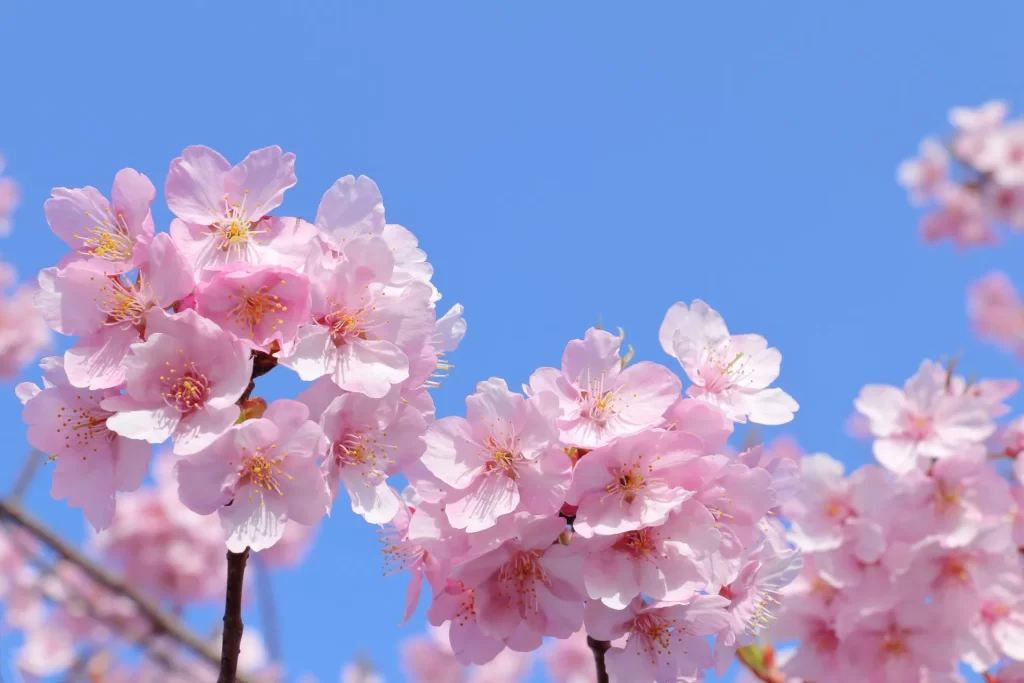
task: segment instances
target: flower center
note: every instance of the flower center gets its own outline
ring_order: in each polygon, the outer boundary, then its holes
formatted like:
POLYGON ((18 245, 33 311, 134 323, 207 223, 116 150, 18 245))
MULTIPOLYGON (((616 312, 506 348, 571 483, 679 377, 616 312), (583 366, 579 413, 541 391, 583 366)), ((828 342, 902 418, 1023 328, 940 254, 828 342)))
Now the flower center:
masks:
POLYGON ((499 587, 497 596, 504 599, 506 608, 516 608, 522 613, 528 611, 539 612, 537 588, 537 581, 549 587, 551 583, 547 573, 540 564, 539 560, 542 554, 540 551, 524 550, 518 552, 511 560, 501 567, 497 575, 499 587))
POLYGON ((336 346, 340 347, 357 339, 367 339, 366 333, 367 327, 367 311, 365 307, 350 311, 328 297, 327 302, 332 311, 316 322, 330 329, 331 339, 336 346))
POLYGON ((904 436, 909 439, 919 441, 927 439, 932 431, 932 426, 933 422, 931 417, 920 415, 906 415, 904 419, 904 436))
POLYGON ((909 650, 906 643, 905 632, 893 625, 884 636, 880 649, 884 655, 899 656, 907 654, 909 650))
POLYGON ((714 393, 720 392, 737 383, 743 374, 747 364, 745 360, 746 354, 741 352, 734 354, 730 360, 726 354, 727 349, 713 349, 709 347, 705 350, 707 354, 705 361, 698 370, 698 375, 702 379, 704 389, 709 392, 714 393))
POLYGON ((960 488, 941 480, 937 482, 937 488, 935 494, 935 502, 939 512, 945 512, 959 505, 961 499, 960 488))
POLYGON ((1009 615, 1010 611, 1009 606, 999 603, 994 603, 988 602, 983 605, 981 611, 981 617, 986 624, 990 625, 997 621, 1003 619, 1009 615))
POLYGON ((193 362, 184 363, 179 371, 169 367, 171 363, 167 362, 166 374, 162 375, 160 379, 167 389, 161 394, 167 403, 184 414, 189 414, 202 408, 209 397, 210 389, 210 381, 203 373, 199 372, 193 362))
MULTIPOLYGON (((74 238, 81 240, 82 246, 79 253, 113 262, 130 260, 133 249, 133 243, 129 235, 128 227, 121 212, 113 216, 108 206, 104 210, 110 217, 100 219, 100 224, 84 228, 85 235, 74 234, 74 238)), ((87 211, 85 216, 96 219, 87 211)))
MULTIPOLYGON (((255 337, 255 328, 269 315, 273 316, 271 325, 271 329, 276 330, 278 325, 284 322, 281 318, 277 318, 278 312, 287 311, 287 307, 280 302, 280 298, 276 295, 269 293, 269 286, 265 285, 256 290, 250 291, 243 285, 237 297, 240 302, 226 315, 226 319, 244 328, 249 328, 249 338, 255 337)), ((234 295, 228 295, 229 299, 237 298, 234 295)), ((285 284, 284 279, 280 283, 285 284)))
MULTIPOLYGON (((246 203, 249 191, 244 190, 242 203, 230 202, 229 195, 224 195, 224 207, 219 213, 219 218, 209 226, 209 234, 213 239, 215 248, 238 257, 248 251, 251 242, 261 246, 262 240, 254 239, 256 235, 267 233, 268 229, 258 227, 260 221, 251 221, 246 203)), ((262 203, 256 203, 257 210, 261 207, 262 203)))
MULTIPOLYGON (((140 290, 126 284, 120 276, 107 278, 100 291, 102 298, 95 297, 98 307, 108 315, 106 325, 119 325, 127 323, 133 325, 141 325, 149 305, 142 299, 140 290)), ((138 286, 144 286, 141 278, 138 286)))
POLYGON ((631 531, 624 534, 617 540, 613 547, 614 549, 628 554, 637 559, 648 559, 652 555, 657 556, 659 553, 655 537, 655 531, 650 528, 645 528, 640 530, 631 531))
POLYGON ((266 451, 261 447, 257 447, 254 453, 243 457, 240 474, 239 485, 252 485, 264 491, 273 492, 283 496, 279 483, 279 476, 292 481, 292 476, 285 474, 280 465, 288 455, 287 453, 277 456, 273 454, 276 444, 272 444, 266 451))
POLYGON ((638 462, 627 466, 619 466, 612 471, 614 481, 606 486, 606 493, 619 496, 621 503, 632 504, 638 495, 643 493, 648 483, 640 472, 640 468, 638 462))
MULTIPOLYGON (((517 468, 524 459, 521 453, 516 452, 515 447, 511 443, 503 443, 493 436, 489 436, 483 440, 483 457, 487 461, 484 467, 486 472, 496 472, 513 479, 519 479, 517 468)), ((503 439, 508 442, 512 439, 503 439)))
POLYGON ((634 636, 638 637, 640 650, 654 657, 660 655, 670 655, 672 637, 676 630, 674 620, 670 620, 656 614, 646 613, 637 616, 633 621, 631 630, 634 636))
POLYGON ((91 447, 94 453, 98 448, 92 444, 98 439, 112 441, 117 435, 107 429, 106 420, 113 414, 99 408, 95 401, 94 395, 89 394, 88 398, 93 404, 80 405, 83 400, 82 395, 76 395, 77 406, 62 405, 58 408, 56 417, 59 425, 56 429, 56 433, 63 433, 65 438, 64 449, 82 450, 91 447))

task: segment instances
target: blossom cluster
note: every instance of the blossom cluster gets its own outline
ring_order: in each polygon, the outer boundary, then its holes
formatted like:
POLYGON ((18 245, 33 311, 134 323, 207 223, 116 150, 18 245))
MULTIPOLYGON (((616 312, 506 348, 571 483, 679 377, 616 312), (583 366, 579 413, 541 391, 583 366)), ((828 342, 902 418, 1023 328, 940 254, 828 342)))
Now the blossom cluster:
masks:
MULTIPOLYGON (((466 400, 466 416, 440 418, 428 427, 424 456, 408 469, 404 505, 390 525, 385 553, 412 572, 406 616, 416 607, 424 581, 434 594, 426 617, 439 631, 408 646, 416 653, 406 658, 411 678, 419 683, 457 683, 478 680, 492 666, 514 668, 521 659, 508 654, 535 651, 546 637, 578 644, 583 635, 611 644, 605 658, 612 681, 666 683, 702 676, 706 668, 728 666, 736 648, 751 641, 767 622, 774 594, 797 575, 802 561, 765 518, 793 491, 796 464, 755 448, 734 456, 725 454, 735 421, 778 425, 791 419, 798 405, 783 390, 769 387, 779 374, 781 355, 758 335, 731 335, 722 317, 700 300, 671 307, 658 335, 665 351, 679 362, 690 383, 684 394, 681 379, 668 368, 652 362, 627 363, 621 352, 622 337, 594 327, 566 346, 560 366, 536 369, 520 394, 499 379, 484 380, 466 400)), ((583 672, 565 671, 561 681, 593 673, 593 658, 575 658, 583 672)))
POLYGON ((968 381, 936 363, 926 360, 902 388, 874 384, 864 387, 854 405, 866 419, 878 465, 869 465, 847 475, 841 462, 821 453, 801 457, 799 491, 781 510, 792 523, 787 536, 802 552, 805 562, 799 578, 783 590, 782 610, 769 634, 775 641, 799 640, 799 645, 781 668, 792 680, 895 683, 962 680, 957 673, 960 662, 1001 682, 1019 681, 1020 663, 995 672, 997 663, 1024 659, 1024 568, 1017 548, 1024 546, 1022 462, 1015 457, 1024 449, 1020 418, 999 428, 996 421, 1010 411, 1003 402, 1020 388, 1015 380, 968 381), (1004 476, 1007 459, 1014 459, 1017 483, 1004 476))

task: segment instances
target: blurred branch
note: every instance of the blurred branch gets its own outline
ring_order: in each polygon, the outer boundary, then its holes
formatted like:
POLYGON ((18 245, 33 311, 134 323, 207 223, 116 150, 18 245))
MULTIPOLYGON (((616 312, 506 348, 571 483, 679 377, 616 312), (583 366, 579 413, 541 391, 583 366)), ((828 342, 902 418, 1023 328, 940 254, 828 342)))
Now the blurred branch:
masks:
POLYGON ((609 678, 606 667, 605 658, 605 654, 610 648, 610 641, 599 641, 587 635, 587 643, 593 653, 597 672, 597 683, 609 683, 609 678))
POLYGON ((241 615, 242 599, 245 567, 249 554, 248 546, 242 553, 227 552, 228 567, 221 656, 218 683, 236 683, 237 669, 241 641, 244 628, 241 615))
POLYGON ((66 561, 81 569, 89 578, 107 589, 130 599, 151 623, 157 634, 164 634, 215 666, 219 664, 220 658, 214 648, 186 628, 174 617, 166 612, 158 605, 122 579, 108 570, 96 564, 76 549, 19 508, 15 501, 1 500, 0 505, 0 519, 5 519, 27 531, 44 543, 66 561))
POLYGON ((27 456, 15 480, 15 482, 7 499, 15 503, 19 502, 27 491, 37 471, 43 462, 42 453, 35 449, 32 449, 27 456))
POLYGON ((255 565, 258 597, 263 635, 266 641, 271 660, 276 663, 282 662, 282 646, 276 605, 271 574, 262 560, 260 553, 255 553, 252 558, 255 565))

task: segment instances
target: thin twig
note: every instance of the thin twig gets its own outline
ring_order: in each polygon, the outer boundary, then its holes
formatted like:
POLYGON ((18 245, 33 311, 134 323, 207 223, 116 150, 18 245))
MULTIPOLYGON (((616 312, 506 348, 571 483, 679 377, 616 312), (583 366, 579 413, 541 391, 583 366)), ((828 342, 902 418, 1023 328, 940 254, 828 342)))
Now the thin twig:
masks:
POLYGON ((597 671, 597 683, 609 683, 609 678, 606 667, 605 658, 605 654, 610 648, 610 642, 597 640, 587 635, 587 643, 593 653, 597 671))
POLYGON ((194 653, 217 666, 222 660, 214 648, 187 629, 176 619, 164 611, 161 607, 116 575, 94 563, 65 541, 57 536, 10 501, 2 500, 0 504, 0 518, 4 518, 28 531, 52 549, 65 560, 76 566, 93 580, 111 591, 122 595, 133 601, 152 624, 157 632, 166 634, 194 653))
POLYGON ((38 469, 43 464, 43 458, 41 452, 32 448, 26 458, 15 480, 15 482, 7 499, 16 503, 22 498, 27 491, 38 469))
POLYGON ((236 683, 237 668, 241 641, 244 628, 241 613, 245 566, 249 555, 249 549, 247 548, 241 553, 227 552, 228 567, 222 645, 218 683, 236 683))
POLYGON ((274 595, 272 577, 260 554, 256 553, 251 557, 255 566, 258 597, 260 612, 262 633, 267 645, 271 661, 277 663, 282 661, 282 647, 275 596, 274 595))

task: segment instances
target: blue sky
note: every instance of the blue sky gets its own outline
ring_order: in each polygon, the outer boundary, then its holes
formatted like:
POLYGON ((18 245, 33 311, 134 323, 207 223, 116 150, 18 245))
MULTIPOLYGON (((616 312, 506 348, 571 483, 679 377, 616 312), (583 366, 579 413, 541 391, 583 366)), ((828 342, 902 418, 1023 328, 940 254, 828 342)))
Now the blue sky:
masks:
MULTIPOLYGON (((868 460, 865 447, 844 437, 843 422, 862 383, 901 383, 924 358, 963 352, 963 370, 986 376, 1020 376, 1016 361, 973 339, 966 321, 963 290, 972 279, 997 266, 1019 277, 1022 244, 959 255, 947 247, 926 248, 916 239, 916 215, 893 180, 896 166, 927 133, 944 131, 947 108, 1000 96, 1020 104, 1024 74, 1019 33, 1024 7, 1009 2, 976 9, 957 2, 753 3, 717 8, 713 3, 341 2, 336 0, 55 3, 7 0, 0 4, 0 145, 26 194, 12 234, 0 251, 26 278, 64 253, 42 218, 41 206, 51 187, 94 185, 106 192, 117 169, 131 165, 162 185, 168 162, 188 144, 206 143, 237 162, 248 150, 275 143, 297 154, 299 185, 288 192, 282 212, 312 218, 321 194, 342 174, 369 174, 383 189, 388 220, 410 227, 430 256, 445 304, 465 303, 470 333, 453 359, 458 368, 435 397, 440 415, 462 413, 464 397, 479 380, 498 375, 518 386, 536 366, 557 364, 564 344, 599 319, 624 328, 640 359, 665 361, 655 336, 664 312, 674 301, 701 298, 723 313, 734 332, 759 332, 784 353, 781 385, 802 404, 796 421, 787 427, 808 449, 827 451, 855 466, 868 460)), ((366 651, 392 681, 400 681, 394 647, 399 638, 419 631, 423 615, 398 632, 404 578, 383 579, 374 530, 339 506, 307 565, 275 578, 290 673, 313 672, 328 682, 356 651, 366 651)), ((26 449, 16 398, 7 390, 0 393, 0 429, 10 446, 0 460, 0 482, 10 482, 26 449)), ((32 509, 72 537, 84 536, 81 514, 49 499, 46 476, 36 481, 27 500, 32 509)), ((297 384, 272 380, 271 399, 297 384)), ((161 203, 155 217, 165 227, 170 215, 161 203)))

